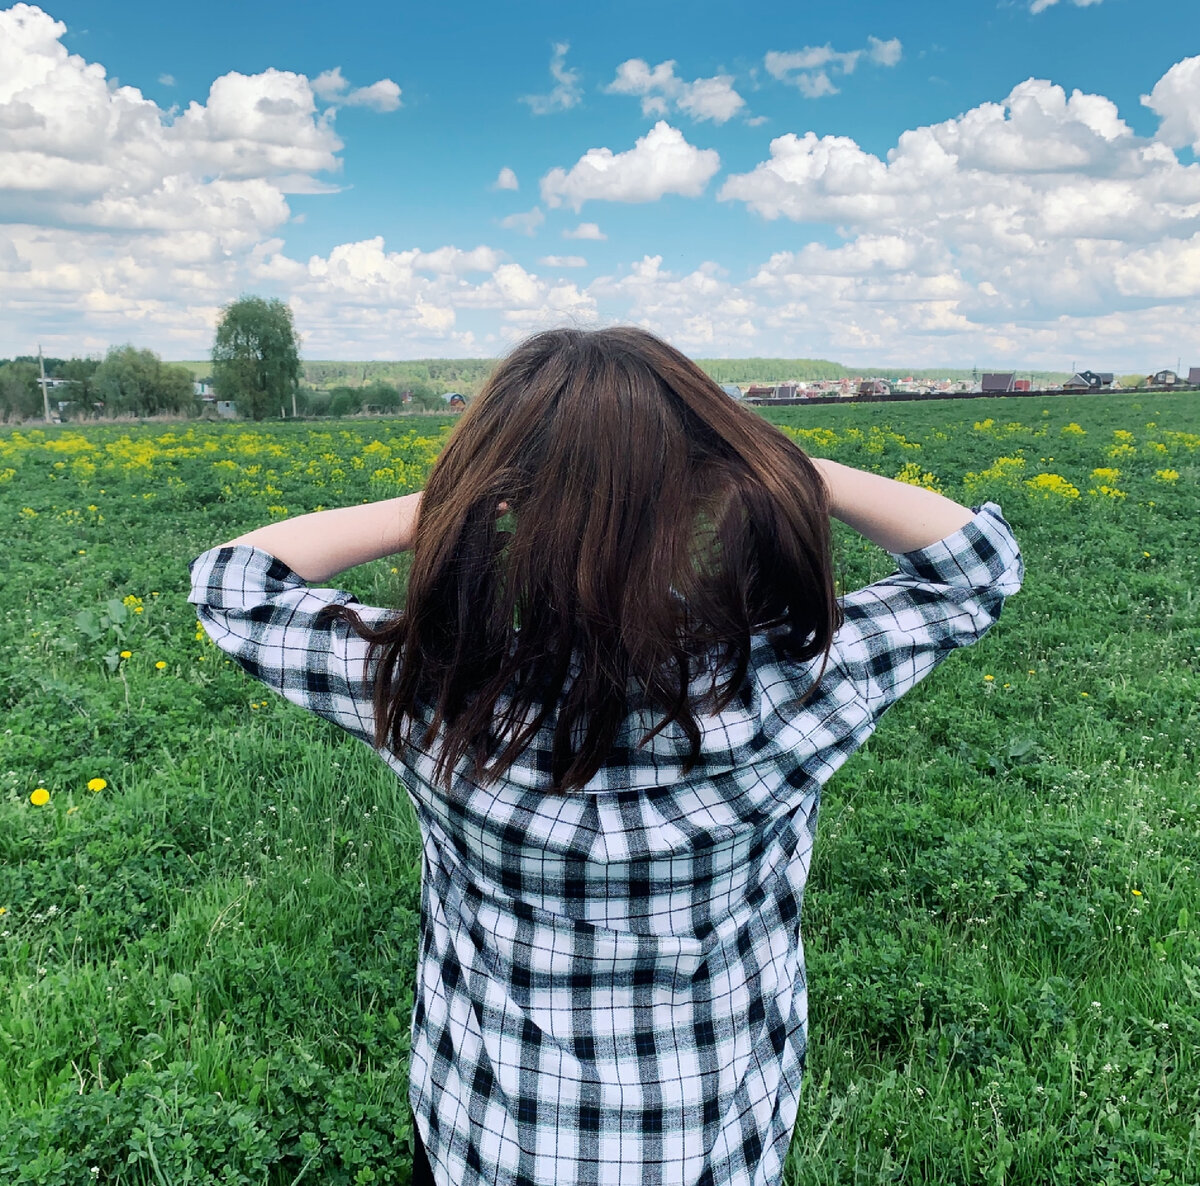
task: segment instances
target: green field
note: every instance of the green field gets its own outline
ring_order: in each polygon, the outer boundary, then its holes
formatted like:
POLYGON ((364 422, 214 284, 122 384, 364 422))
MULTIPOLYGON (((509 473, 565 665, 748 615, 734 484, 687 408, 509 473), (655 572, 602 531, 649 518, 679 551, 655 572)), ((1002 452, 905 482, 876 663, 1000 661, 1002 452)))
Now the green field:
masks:
MULTIPOLYGON (((6 431, 0 434, 0 507, 9 526, 0 565, 4 727, 0 742, 0 1183, 306 1186, 409 1182, 407 1064, 420 871, 419 841, 404 789, 366 747, 254 682, 197 631, 186 566, 200 552, 272 519, 419 489, 451 421, 425 417, 334 426, 213 424, 6 431)), ((803 920, 809 975, 811 1042, 788 1185, 910 1183, 956 1186, 1200 1183, 1200 799, 1197 782, 1200 397, 1161 394, 794 408, 770 413, 808 452, 935 487, 969 505, 998 501, 1023 548, 1026 582, 984 640, 955 654, 898 704, 826 788, 803 920)), ((836 523, 840 588, 856 588, 893 570, 888 555, 836 523)), ((396 603, 405 564, 380 561, 335 579, 370 604, 396 603)))

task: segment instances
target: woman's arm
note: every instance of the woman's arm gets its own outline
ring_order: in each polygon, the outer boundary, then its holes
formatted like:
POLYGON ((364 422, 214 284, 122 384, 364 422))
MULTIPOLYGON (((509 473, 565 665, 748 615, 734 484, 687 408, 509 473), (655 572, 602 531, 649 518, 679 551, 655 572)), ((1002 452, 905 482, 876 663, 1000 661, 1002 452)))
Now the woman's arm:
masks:
POLYGON ((229 541, 228 545, 245 544, 259 548, 280 559, 307 583, 321 585, 343 571, 408 549, 412 546, 421 497, 420 492, 387 500, 305 514, 259 528, 229 541))
POLYGON ((904 553, 928 546, 956 532, 975 516, 970 509, 934 491, 901 482, 826 459, 811 457, 830 491, 830 514, 892 554, 904 553))

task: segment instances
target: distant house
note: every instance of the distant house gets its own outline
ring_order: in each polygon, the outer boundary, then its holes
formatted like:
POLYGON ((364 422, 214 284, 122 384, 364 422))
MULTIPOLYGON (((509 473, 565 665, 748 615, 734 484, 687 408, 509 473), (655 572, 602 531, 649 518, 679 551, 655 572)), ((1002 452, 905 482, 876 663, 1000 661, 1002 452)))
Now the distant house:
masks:
POLYGON ((981 393, 1006 393, 1014 391, 1015 373, 985 373, 982 378, 981 387, 981 393))
POLYGON ((1191 386, 1200 386, 1200 367, 1190 367, 1188 375, 1188 384, 1191 386))
POLYGON ((1160 387, 1165 386, 1173 386, 1179 383, 1179 376, 1172 370, 1166 369, 1155 373, 1147 378, 1150 386, 1160 387))
POLYGON ((1013 390, 1017 392, 1029 392, 1031 389, 1031 380, 1026 379, 1022 380, 1016 380, 1014 386, 1013 390))
POLYGON ((781 383, 775 387, 775 396, 778 398, 796 398, 799 393, 798 385, 795 381, 781 383))
POLYGON ((733 398, 738 399, 742 399, 742 393, 740 387, 735 384, 721 384, 721 389, 728 395, 733 398))
POLYGON ((751 384, 747 389, 745 393, 745 399, 765 399, 774 398, 775 392, 775 387, 758 384, 751 384))
POLYGON ((217 416, 224 418, 236 418, 237 414, 236 401, 221 401, 219 400, 215 402, 217 416))
POLYGON ((461 393, 455 392, 448 392, 443 394, 443 398, 449 408, 465 408, 466 404, 466 399, 461 393))
POLYGON ((889 384, 885 380, 879 379, 869 379, 859 383, 857 395, 864 396, 887 395, 891 393, 889 384))
POLYGON ((1110 372, 1095 372, 1088 370, 1074 374, 1063 386, 1062 391, 1089 391, 1110 390, 1113 385, 1114 375, 1110 372))
POLYGON ((205 397, 211 395, 211 388, 209 383, 198 380, 193 380, 193 388, 195 396, 205 397))

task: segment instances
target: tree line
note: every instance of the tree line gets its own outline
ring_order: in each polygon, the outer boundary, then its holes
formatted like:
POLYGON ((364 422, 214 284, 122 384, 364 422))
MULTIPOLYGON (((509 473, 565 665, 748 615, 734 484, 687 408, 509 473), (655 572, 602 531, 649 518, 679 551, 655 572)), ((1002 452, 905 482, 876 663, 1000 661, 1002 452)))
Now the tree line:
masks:
MULTIPOLYGON (((46 377, 64 381, 52 392, 53 408, 67 418, 201 414, 205 406, 194 390, 194 380, 209 382, 217 399, 234 402, 239 417, 257 420, 289 414, 342 416, 368 410, 395 412, 406 406, 429 411, 444 409, 443 394, 456 390, 469 398, 479 390, 498 361, 492 358, 359 362, 301 361, 291 308, 284 301, 244 295, 223 308, 208 362, 167 363, 152 351, 127 345, 110 348, 104 359, 45 358, 46 377)), ((978 370, 852 368, 823 359, 752 358, 695 360, 717 383, 772 384, 787 380, 816 381, 861 377, 962 379, 978 376, 978 370)), ((43 418, 37 358, 26 356, 0 362, 0 414, 4 421, 43 418)), ((1022 372, 1037 384, 1061 383, 1067 376, 1057 372, 1022 372)))
MULTIPOLYGON (((47 392, 52 412, 58 412, 61 403, 64 418, 79 419, 126 415, 143 416, 167 414, 190 415, 197 411, 191 372, 181 365, 163 362, 155 352, 126 345, 110 348, 103 360, 94 358, 44 358, 47 379, 63 380, 47 392)), ((35 356, 20 356, 10 360, 0 360, 0 415, 4 423, 45 417, 39 363, 35 356)))

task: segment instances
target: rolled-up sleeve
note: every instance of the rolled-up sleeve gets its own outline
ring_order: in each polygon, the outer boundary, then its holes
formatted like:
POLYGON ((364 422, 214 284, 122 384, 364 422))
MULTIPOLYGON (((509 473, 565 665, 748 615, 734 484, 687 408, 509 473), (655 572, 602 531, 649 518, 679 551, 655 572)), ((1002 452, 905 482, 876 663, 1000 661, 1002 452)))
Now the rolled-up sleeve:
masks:
POLYGON ((1019 546, 997 503, 987 502, 971 509, 974 517, 956 532, 928 546, 905 553, 890 553, 899 565, 893 574, 841 598, 845 623, 835 636, 833 649, 875 719, 957 648, 978 641, 1000 617, 1005 599, 1020 589, 1025 574, 1019 546))
POLYGON ((374 726, 373 681, 364 668, 368 644, 342 621, 316 621, 320 609, 334 603, 352 606, 369 626, 376 627, 396 617, 397 610, 363 606, 350 592, 329 588, 310 588, 287 564, 262 549, 246 544, 220 545, 201 554, 190 563, 191 589, 187 600, 196 606, 197 617, 214 643, 250 674, 286 699, 334 723, 373 748, 374 726))

